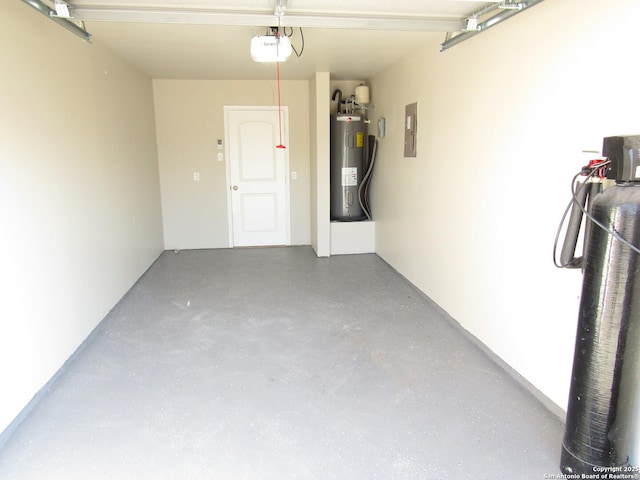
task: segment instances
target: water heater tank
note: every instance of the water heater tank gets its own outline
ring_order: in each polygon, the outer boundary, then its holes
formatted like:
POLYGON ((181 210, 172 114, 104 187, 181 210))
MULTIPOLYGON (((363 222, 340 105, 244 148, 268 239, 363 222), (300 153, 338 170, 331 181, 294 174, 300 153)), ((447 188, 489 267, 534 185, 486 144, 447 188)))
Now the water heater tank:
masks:
POLYGON ((366 219, 366 215, 359 202, 358 190, 363 178, 364 172, 366 131, 364 122, 362 117, 357 115, 336 115, 331 117, 330 185, 330 214, 331 220, 344 221, 353 221, 366 219))

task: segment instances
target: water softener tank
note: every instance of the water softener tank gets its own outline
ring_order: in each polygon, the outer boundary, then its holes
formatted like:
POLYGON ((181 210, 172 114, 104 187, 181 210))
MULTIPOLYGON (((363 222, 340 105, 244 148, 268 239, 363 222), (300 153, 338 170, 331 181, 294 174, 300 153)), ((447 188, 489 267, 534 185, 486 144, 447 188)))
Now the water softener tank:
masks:
POLYGON ((629 245, 640 246, 640 136, 627 137, 610 137, 605 140, 603 153, 612 163, 607 177, 615 179, 617 183, 595 197, 590 208, 593 223, 588 233, 584 259, 584 276, 579 310, 574 359, 561 460, 561 469, 565 474, 592 475, 598 472, 622 472, 633 459, 633 450, 637 445, 640 368, 640 255, 629 245))
POLYGON ((331 117, 330 183, 330 214, 331 220, 344 221, 364 220, 366 216, 360 204, 358 190, 364 174, 366 128, 362 116, 356 115, 337 114, 331 117))

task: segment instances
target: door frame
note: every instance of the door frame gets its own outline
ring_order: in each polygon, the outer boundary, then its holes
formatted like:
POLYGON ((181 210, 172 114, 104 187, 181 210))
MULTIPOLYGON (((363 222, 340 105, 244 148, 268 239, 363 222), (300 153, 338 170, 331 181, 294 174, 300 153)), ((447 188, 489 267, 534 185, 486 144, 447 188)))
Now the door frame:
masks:
POLYGON ((223 105, 224 117, 225 161, 227 196, 228 243, 229 248, 234 248, 233 222, 232 191, 230 156, 229 127, 229 112, 236 111, 280 111, 282 116, 282 141, 286 148, 284 157, 285 161, 285 201, 286 245, 291 245, 291 228, 290 195, 291 185, 289 180, 290 172, 289 137, 288 106, 243 106, 223 105))

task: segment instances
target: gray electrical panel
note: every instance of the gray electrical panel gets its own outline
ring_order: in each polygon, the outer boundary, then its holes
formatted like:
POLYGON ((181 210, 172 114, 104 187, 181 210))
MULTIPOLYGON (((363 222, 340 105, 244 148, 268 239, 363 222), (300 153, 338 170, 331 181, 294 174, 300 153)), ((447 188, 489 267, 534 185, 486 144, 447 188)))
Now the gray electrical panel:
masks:
POLYGON ((406 105, 405 114, 404 157, 416 157, 416 152, 417 140, 416 136, 417 130, 417 103, 406 105))

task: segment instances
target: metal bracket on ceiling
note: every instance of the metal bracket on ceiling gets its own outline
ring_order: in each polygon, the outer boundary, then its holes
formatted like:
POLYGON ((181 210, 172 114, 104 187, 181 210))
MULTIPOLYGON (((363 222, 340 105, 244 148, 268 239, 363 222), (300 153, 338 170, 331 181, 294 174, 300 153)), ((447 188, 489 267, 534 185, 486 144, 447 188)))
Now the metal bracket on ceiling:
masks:
POLYGON ((463 29, 459 32, 447 32, 445 40, 441 45, 441 52, 442 52, 454 46, 523 11, 543 1, 544 0, 505 0, 498 2, 493 2, 478 10, 469 15, 465 20, 463 29), (487 15, 499 9, 499 12, 494 15, 487 17, 487 15))
POLYGON ((56 14, 57 17, 61 18, 65 18, 69 19, 72 18, 69 7, 69 4, 62 0, 55 0, 54 2, 54 6, 56 14))
POLYGON ((68 10, 69 5, 65 2, 55 2, 56 10, 54 10, 40 0, 23 0, 23 2, 30 6, 63 27, 81 38, 90 44, 91 34, 87 32, 84 28, 80 26, 71 20, 68 10))
POLYGON ((275 7, 274 14, 278 19, 281 19, 284 15, 289 0, 277 0, 276 3, 275 7))

